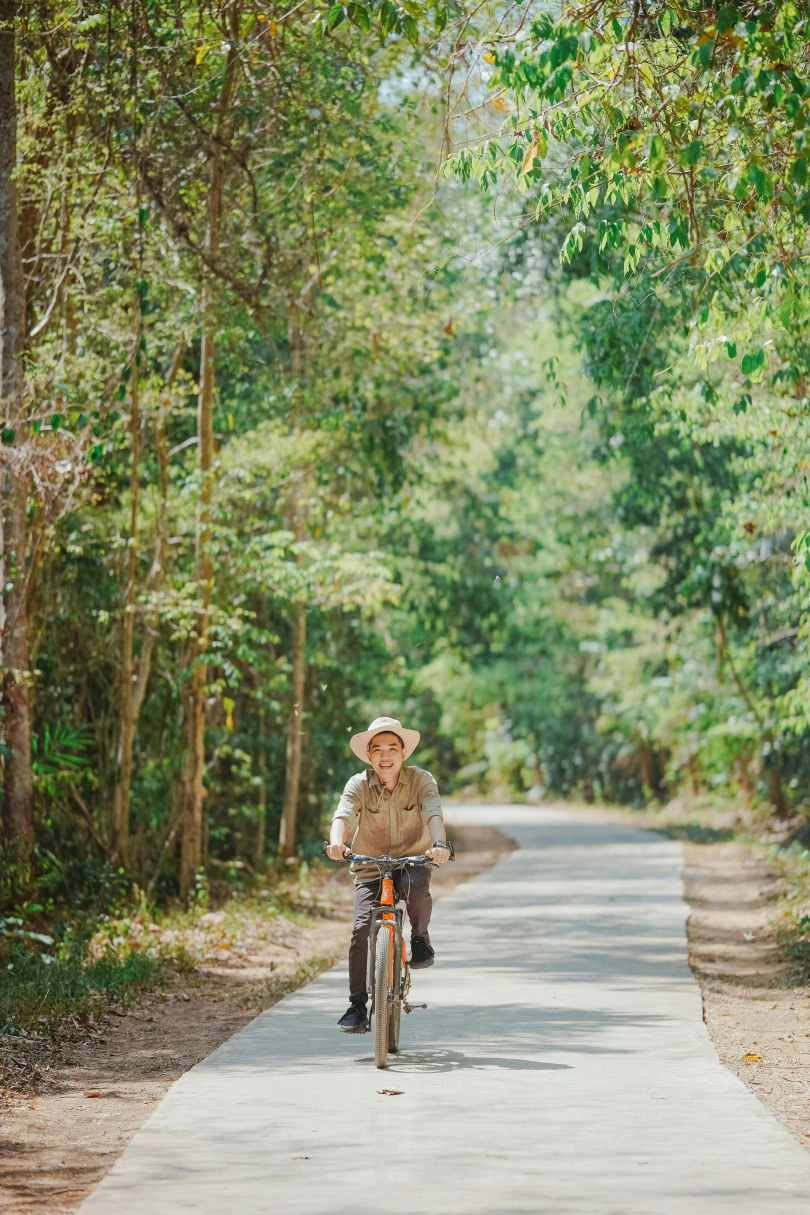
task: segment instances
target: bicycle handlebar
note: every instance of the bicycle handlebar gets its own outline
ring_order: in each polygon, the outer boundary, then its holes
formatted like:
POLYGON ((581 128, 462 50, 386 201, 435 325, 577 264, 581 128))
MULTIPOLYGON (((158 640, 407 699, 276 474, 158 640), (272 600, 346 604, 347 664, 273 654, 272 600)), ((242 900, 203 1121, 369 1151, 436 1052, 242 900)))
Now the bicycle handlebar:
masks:
MULTIPOLYGON (((344 862, 352 864, 371 864, 381 866, 389 865, 402 867, 406 865, 434 865, 438 864, 424 854, 400 857, 386 856, 374 857, 348 852, 340 859, 344 862)), ((450 844, 451 860, 455 859, 454 849, 450 844)), ((326 855, 326 850, 329 845, 325 842, 322 848, 323 854, 326 855)))

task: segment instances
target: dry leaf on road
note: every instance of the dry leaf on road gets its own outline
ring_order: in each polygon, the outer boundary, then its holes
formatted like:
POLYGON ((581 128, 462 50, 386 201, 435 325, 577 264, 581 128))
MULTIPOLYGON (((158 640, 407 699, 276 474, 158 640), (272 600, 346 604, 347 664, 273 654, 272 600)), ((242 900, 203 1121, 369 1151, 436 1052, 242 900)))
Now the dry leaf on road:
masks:
POLYGON ((388 1089, 386 1087, 385 1089, 377 1090, 378 1094, 383 1095, 403 1095, 405 1091, 401 1090, 388 1089))

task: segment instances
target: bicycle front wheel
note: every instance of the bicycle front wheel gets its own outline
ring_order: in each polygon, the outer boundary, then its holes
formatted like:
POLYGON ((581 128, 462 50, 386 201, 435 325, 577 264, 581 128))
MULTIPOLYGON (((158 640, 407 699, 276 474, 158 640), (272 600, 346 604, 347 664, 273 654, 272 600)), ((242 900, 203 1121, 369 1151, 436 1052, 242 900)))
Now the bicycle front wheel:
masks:
POLYGON ((389 1042, 389 1031, 390 1009, 388 998, 391 969, 391 932, 382 928, 378 933, 376 941, 374 985, 374 1002, 375 1066, 384 1069, 387 1065, 389 1042))
POLYGON ((389 1017, 388 1048, 391 1053, 398 1053, 399 1046, 402 1004, 400 999, 396 999, 391 1007, 389 1017))

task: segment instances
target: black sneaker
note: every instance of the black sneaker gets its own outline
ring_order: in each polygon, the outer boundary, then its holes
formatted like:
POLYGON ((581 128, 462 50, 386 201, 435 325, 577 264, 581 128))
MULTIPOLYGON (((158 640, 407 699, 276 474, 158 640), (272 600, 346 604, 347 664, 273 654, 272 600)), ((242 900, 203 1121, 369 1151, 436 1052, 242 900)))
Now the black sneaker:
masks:
POLYGON ((434 964, 435 956, 434 951, 425 938, 426 937, 416 935, 411 937, 411 956, 409 963, 411 969, 421 969, 429 967, 434 964))
POLYGON ((340 1019, 338 1023, 339 1027, 343 1032, 350 1033, 362 1033, 367 1031, 368 1020, 365 1003, 358 1003, 352 1002, 346 1012, 340 1019))

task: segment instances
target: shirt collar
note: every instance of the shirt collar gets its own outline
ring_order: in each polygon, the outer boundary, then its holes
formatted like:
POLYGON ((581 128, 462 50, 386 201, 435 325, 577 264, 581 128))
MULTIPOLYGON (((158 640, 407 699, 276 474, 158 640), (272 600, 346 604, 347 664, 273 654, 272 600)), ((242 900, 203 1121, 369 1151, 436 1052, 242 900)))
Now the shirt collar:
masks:
MULTIPOLYGON (((410 769, 403 764, 397 785, 392 792, 394 792, 402 786, 410 782, 411 773, 410 769)), ((382 791, 384 786, 374 769, 370 768, 368 771, 368 783, 370 787, 377 788, 382 791)))

